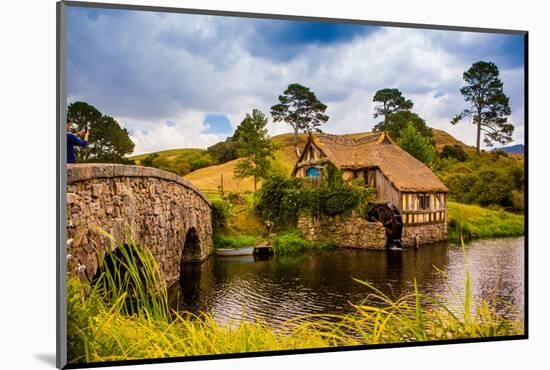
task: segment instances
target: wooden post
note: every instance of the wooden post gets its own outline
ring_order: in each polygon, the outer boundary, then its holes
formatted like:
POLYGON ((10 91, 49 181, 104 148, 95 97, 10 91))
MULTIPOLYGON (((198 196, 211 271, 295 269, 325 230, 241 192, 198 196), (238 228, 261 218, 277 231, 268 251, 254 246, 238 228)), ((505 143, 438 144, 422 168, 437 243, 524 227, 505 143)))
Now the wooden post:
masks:
POLYGON ((223 175, 223 173, 220 174, 221 180, 220 188, 221 192, 221 195, 225 194, 224 193, 223 175))

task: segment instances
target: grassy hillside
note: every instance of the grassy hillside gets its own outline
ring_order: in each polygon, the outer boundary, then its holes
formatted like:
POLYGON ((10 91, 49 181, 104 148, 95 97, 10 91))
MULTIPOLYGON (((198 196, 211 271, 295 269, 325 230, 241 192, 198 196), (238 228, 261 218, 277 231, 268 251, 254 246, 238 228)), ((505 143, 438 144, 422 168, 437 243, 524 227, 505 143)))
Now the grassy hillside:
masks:
MULTIPOLYGON (((170 161, 174 160, 179 156, 187 156, 194 155, 198 153, 201 153, 205 151, 204 149, 192 148, 184 148, 182 149, 172 149, 156 152, 159 156, 165 158, 170 161)), ((155 153, 147 153, 143 154, 137 155, 128 158, 135 161, 140 164, 141 160, 149 155, 155 153)))
MULTIPOLYGON (((236 179, 233 175, 233 170, 237 160, 234 160, 223 164, 200 169, 183 176, 200 189, 207 191, 213 191, 217 190, 221 180, 221 174, 223 174, 224 184, 224 191, 238 192, 253 191, 253 183, 252 179, 236 179)), ((271 141, 278 146, 275 156, 274 167, 279 172, 288 175, 290 174, 297 159, 292 143, 293 134, 290 133, 274 136, 271 141)), ((445 131, 433 129, 434 138, 436 142, 436 147, 440 150, 444 145, 451 144, 457 144, 464 147, 469 152, 473 152, 476 148, 470 147, 456 139, 445 131)), ((303 148, 307 139, 307 134, 299 134, 298 148, 303 148)), ((349 134, 350 136, 359 138, 369 133, 369 132, 349 134)))
POLYGON ((462 147, 469 155, 475 153, 475 147, 469 146, 458 140, 451 135, 445 131, 438 129, 432 128, 433 137, 436 144, 437 151, 441 151, 445 145, 458 145, 462 147))
MULTIPOLYGON (((222 164, 199 169, 183 176, 200 189, 206 191, 214 191, 218 190, 221 182, 221 176, 223 173, 224 191, 237 192, 253 191, 253 182, 252 178, 238 179, 233 175, 234 167, 238 160, 234 160, 222 164)), ((288 175, 290 174, 297 159, 292 143, 293 134, 283 134, 272 137, 272 141, 278 148, 275 153, 275 159, 273 164, 276 171, 288 175)), ((307 134, 299 134, 298 146, 303 147, 307 139, 307 134)))

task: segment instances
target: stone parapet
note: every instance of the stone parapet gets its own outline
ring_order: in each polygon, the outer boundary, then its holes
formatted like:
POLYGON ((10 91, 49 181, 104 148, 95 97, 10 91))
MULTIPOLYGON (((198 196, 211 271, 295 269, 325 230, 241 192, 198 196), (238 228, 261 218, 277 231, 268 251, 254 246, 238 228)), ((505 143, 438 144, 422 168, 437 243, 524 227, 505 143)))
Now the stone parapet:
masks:
POLYGON ((207 198, 188 181, 174 174, 148 167, 107 164, 78 164, 67 166, 67 225, 68 251, 79 264, 86 266, 86 272, 91 279, 98 270, 99 257, 97 253, 104 255, 117 247, 112 238, 118 243, 124 243, 130 240, 149 249, 156 260, 163 278, 169 285, 179 278, 180 263, 185 262, 201 261, 209 256, 212 241, 211 208, 207 198))

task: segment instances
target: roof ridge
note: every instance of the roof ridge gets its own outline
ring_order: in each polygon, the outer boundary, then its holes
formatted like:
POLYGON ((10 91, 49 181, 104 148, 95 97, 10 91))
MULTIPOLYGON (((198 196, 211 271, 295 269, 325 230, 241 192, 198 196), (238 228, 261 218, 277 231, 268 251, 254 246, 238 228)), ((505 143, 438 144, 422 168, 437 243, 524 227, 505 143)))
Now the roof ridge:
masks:
POLYGON ((368 132, 365 136, 356 138, 344 135, 329 134, 325 133, 312 134, 312 136, 320 138, 335 144, 354 145, 359 145, 367 143, 374 142, 372 137, 378 137, 383 134, 383 132, 377 133, 379 132, 368 132))

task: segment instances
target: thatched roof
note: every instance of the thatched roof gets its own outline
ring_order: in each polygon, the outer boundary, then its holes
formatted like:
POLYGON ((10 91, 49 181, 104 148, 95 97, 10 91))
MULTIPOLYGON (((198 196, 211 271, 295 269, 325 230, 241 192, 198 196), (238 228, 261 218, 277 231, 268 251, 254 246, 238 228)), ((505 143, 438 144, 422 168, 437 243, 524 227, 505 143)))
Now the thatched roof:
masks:
MULTIPOLYGON (((356 169, 378 167, 381 171, 400 192, 448 192, 447 188, 428 167, 395 144, 391 138, 385 132, 380 133, 370 133, 358 138, 347 135, 336 135, 320 134, 310 135, 307 145, 311 142, 324 153, 327 159, 337 167, 343 169, 356 169)), ((301 157, 298 162, 302 161, 301 157)))

